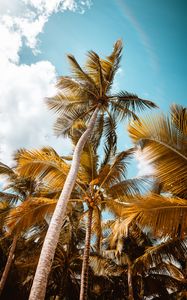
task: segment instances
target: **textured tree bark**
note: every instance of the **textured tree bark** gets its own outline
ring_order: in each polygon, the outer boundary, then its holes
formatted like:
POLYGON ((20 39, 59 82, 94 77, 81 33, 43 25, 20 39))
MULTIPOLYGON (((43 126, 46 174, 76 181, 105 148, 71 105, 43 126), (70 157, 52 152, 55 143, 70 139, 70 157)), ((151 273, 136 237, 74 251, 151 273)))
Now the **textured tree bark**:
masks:
POLYGON ((15 235, 13 239, 13 240, 9 253, 5 267, 0 281, 0 295, 1 295, 7 279, 12 263, 14 256, 14 254, 17 242, 18 236, 19 235, 15 235))
POLYGON ((127 259, 128 267, 128 299, 130 300, 134 300, 133 291, 132 276, 132 264, 130 259, 128 255, 126 255, 127 259))
POLYGON ((54 257, 55 252, 64 218, 68 201, 75 183, 79 167, 81 154, 85 144, 89 137, 94 127, 97 116, 99 109, 99 105, 93 113, 86 130, 85 131, 79 140, 76 146, 74 151, 73 158, 70 170, 68 174, 62 191, 57 204, 50 223, 44 242, 41 252, 33 283, 30 294, 29 300, 43 300, 45 297, 47 282, 49 274, 54 257))
POLYGON ((87 300, 88 288, 88 279, 89 261, 90 249, 91 235, 91 231, 93 212, 93 208, 91 207, 89 207, 87 224, 86 231, 85 245, 83 259, 81 277, 80 296, 79 300, 87 300))

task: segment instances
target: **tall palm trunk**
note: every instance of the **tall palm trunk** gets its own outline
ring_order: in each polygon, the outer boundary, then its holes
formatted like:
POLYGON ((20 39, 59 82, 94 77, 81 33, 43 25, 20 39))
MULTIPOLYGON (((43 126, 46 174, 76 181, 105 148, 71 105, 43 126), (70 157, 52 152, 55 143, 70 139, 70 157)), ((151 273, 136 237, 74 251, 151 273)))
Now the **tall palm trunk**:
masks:
POLYGON ((130 300, 134 300, 133 291, 132 276, 132 264, 130 259, 128 255, 126 255, 127 259, 128 271, 128 299, 130 300))
POLYGON ((87 300, 88 286, 88 277, 89 263, 90 247, 91 235, 91 231, 93 212, 93 208, 91 207, 89 207, 87 224, 86 231, 85 245, 84 252, 82 267, 81 278, 80 297, 79 299, 82 300, 87 300))
POLYGON ((94 127, 94 126, 100 106, 98 105, 93 114, 90 120, 87 128, 79 140, 76 146, 74 151, 73 158, 70 170, 68 174, 62 191, 57 204, 50 223, 44 242, 41 252, 33 283, 30 293, 29 300, 43 300, 45 296, 48 277, 54 257, 55 252, 64 218, 65 216, 67 204, 69 199, 76 180, 80 163, 80 159, 83 148, 91 133, 94 127))
POLYGON ((7 279, 12 263, 14 256, 14 254, 17 242, 18 236, 19 235, 15 235, 13 239, 13 242, 12 242, 10 250, 8 256, 6 264, 0 281, 0 295, 1 295, 7 279))

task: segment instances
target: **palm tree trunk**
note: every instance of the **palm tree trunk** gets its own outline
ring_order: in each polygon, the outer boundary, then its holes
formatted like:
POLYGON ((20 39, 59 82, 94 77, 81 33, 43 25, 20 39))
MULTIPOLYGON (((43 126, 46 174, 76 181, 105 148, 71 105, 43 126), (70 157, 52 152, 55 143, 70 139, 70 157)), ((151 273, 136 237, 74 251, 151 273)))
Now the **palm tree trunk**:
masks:
POLYGON ((130 300, 134 300, 133 291, 132 276, 132 264, 130 259, 128 255, 126 255, 127 259, 128 269, 128 299, 130 300))
POLYGON ((101 248, 102 233, 101 222, 101 212, 97 206, 96 205, 97 212, 99 217, 97 222, 98 222, 97 226, 98 226, 96 238, 96 250, 97 254, 100 254, 101 248))
POLYGON ((54 212, 47 232, 41 252, 33 283, 30 294, 29 300, 43 300, 45 296, 48 278, 51 267, 53 261, 56 248, 58 242, 61 229, 65 215, 68 201, 75 183, 79 167, 81 154, 85 144, 89 137, 94 127, 94 126, 100 106, 98 105, 93 114, 90 120, 87 128, 79 140, 76 146, 74 151, 73 158, 70 170, 68 174, 62 191, 54 212))
POLYGON ((15 235, 13 239, 13 240, 9 253, 5 267, 0 281, 0 295, 1 295, 7 279, 12 263, 14 256, 14 254, 17 242, 18 236, 19 235, 15 235))
POLYGON ((87 300, 88 286, 88 277, 89 263, 90 247, 91 235, 91 231, 93 212, 93 208, 91 207, 89 207, 87 224, 86 231, 85 245, 84 252, 82 267, 81 278, 80 299, 79 297, 80 300, 87 300))

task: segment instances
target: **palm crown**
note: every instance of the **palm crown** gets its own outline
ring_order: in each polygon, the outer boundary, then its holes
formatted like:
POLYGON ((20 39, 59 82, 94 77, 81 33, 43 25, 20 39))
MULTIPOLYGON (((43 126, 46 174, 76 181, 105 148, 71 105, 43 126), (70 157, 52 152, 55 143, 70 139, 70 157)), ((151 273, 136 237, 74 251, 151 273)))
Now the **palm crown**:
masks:
POLYGON ((47 99, 47 103, 50 109, 54 110, 58 115, 58 117, 54 127, 57 135, 68 135, 72 129, 79 124, 80 120, 88 121, 96 107, 100 107, 96 122, 94 131, 98 138, 103 133, 106 138, 107 146, 110 149, 115 148, 117 137, 115 132, 116 126, 116 122, 128 117, 138 118, 134 111, 142 110, 145 108, 153 108, 157 106, 152 101, 140 99, 136 94, 134 94, 122 91, 114 94, 112 92, 112 84, 116 73, 119 68, 121 58, 122 46, 121 40, 118 40, 115 44, 112 54, 103 59, 102 59, 93 51, 89 51, 87 55, 87 60, 83 69, 72 55, 68 55, 68 59, 71 67, 72 72, 71 77, 65 76, 61 76, 58 81, 58 94, 54 97, 47 99))

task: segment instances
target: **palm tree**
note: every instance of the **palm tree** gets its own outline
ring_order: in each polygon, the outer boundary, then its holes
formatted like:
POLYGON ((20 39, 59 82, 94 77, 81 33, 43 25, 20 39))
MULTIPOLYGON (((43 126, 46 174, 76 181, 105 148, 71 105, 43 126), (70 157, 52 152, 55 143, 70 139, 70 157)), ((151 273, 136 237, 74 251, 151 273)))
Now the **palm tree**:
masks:
MULTIPOLYGON (((18 201, 24 201, 27 197, 28 195, 33 193, 35 188, 35 182, 24 178, 22 178, 16 173, 14 169, 2 163, 0 163, 0 174, 7 177, 7 182, 6 186, 2 192, 0 194, 1 204, 3 204, 3 210, 5 210, 1 212, 1 223, 2 221, 1 227, 6 228, 6 218, 9 213, 18 201), (6 210, 4 209, 6 206, 6 210)), ((13 237, 12 242, 5 267, 1 277, 0 284, 0 295, 2 292, 5 284, 11 267, 17 242, 19 235, 18 231, 17 233, 14 233, 13 237)), ((6 231, 5 229, 3 231, 2 229, 3 238, 7 237, 9 235, 6 231)))
POLYGON ((84 146, 94 128, 95 122, 100 127, 99 134, 104 131, 107 141, 107 148, 116 143, 116 136, 115 131, 116 123, 116 119, 122 120, 129 115, 136 119, 135 109, 153 108, 157 106, 152 102, 147 100, 143 100, 134 94, 130 94, 126 92, 121 92, 117 94, 111 94, 112 83, 120 62, 122 47, 122 41, 117 41, 114 47, 112 54, 105 59, 101 59, 95 52, 91 51, 88 53, 88 57, 84 71, 80 66, 72 55, 67 55, 72 68, 72 77, 61 77, 58 83, 59 91, 58 95, 48 100, 49 107, 57 112, 59 116, 56 123, 55 128, 58 134, 66 135, 80 119, 84 120, 87 124, 87 128, 79 140, 74 150, 73 158, 70 170, 66 179, 63 189, 56 207, 43 245, 30 296, 30 300, 39 299, 44 299, 47 281, 54 255, 67 205, 69 199, 75 183, 79 167, 81 153, 84 146))
MULTIPOLYGON (((99 254, 100 252, 102 234, 101 223, 101 213, 103 209, 107 207, 107 203, 110 198, 110 209, 111 207, 112 199, 123 196, 125 194, 130 196, 141 191, 145 183, 145 179, 140 178, 130 179, 126 180, 126 171, 129 160, 132 157, 133 149, 119 153, 116 157, 110 157, 107 151, 103 159, 104 163, 99 161, 95 146, 92 141, 86 143, 86 144, 81 155, 80 164, 80 168, 73 193, 72 193, 70 201, 86 202, 88 209, 87 215, 88 213, 86 232, 86 238, 84 250, 82 271, 81 280, 81 286, 80 299, 87 299, 88 279, 88 271, 91 235, 93 232, 96 236, 96 250, 99 254)), ((65 164, 64 159, 57 154, 52 148, 42 148, 44 149, 31 151, 23 150, 19 151, 16 156, 19 167, 19 171, 22 176, 32 176, 40 181, 42 180, 45 185, 50 185, 51 190, 58 191, 60 187, 64 185, 64 173, 67 172, 68 168, 65 164)), ((75 145, 82 131, 81 126, 79 129, 74 131, 74 135, 72 136, 72 140, 75 145)))
POLYGON ((107 239, 110 248, 103 252, 104 257, 112 258, 121 265, 127 265, 128 280, 130 276, 130 281, 132 285, 132 289, 129 289, 129 294, 128 299, 141 299, 145 296, 151 296, 151 294, 157 294, 161 297, 169 298, 169 296, 166 288, 169 288, 174 291, 183 291, 186 282, 185 275, 182 269, 181 262, 186 260, 186 242, 179 239, 169 239, 160 243, 151 237, 150 233, 146 234, 134 223, 126 230, 124 220, 118 220, 113 221, 112 227, 110 225, 111 231, 107 239))

